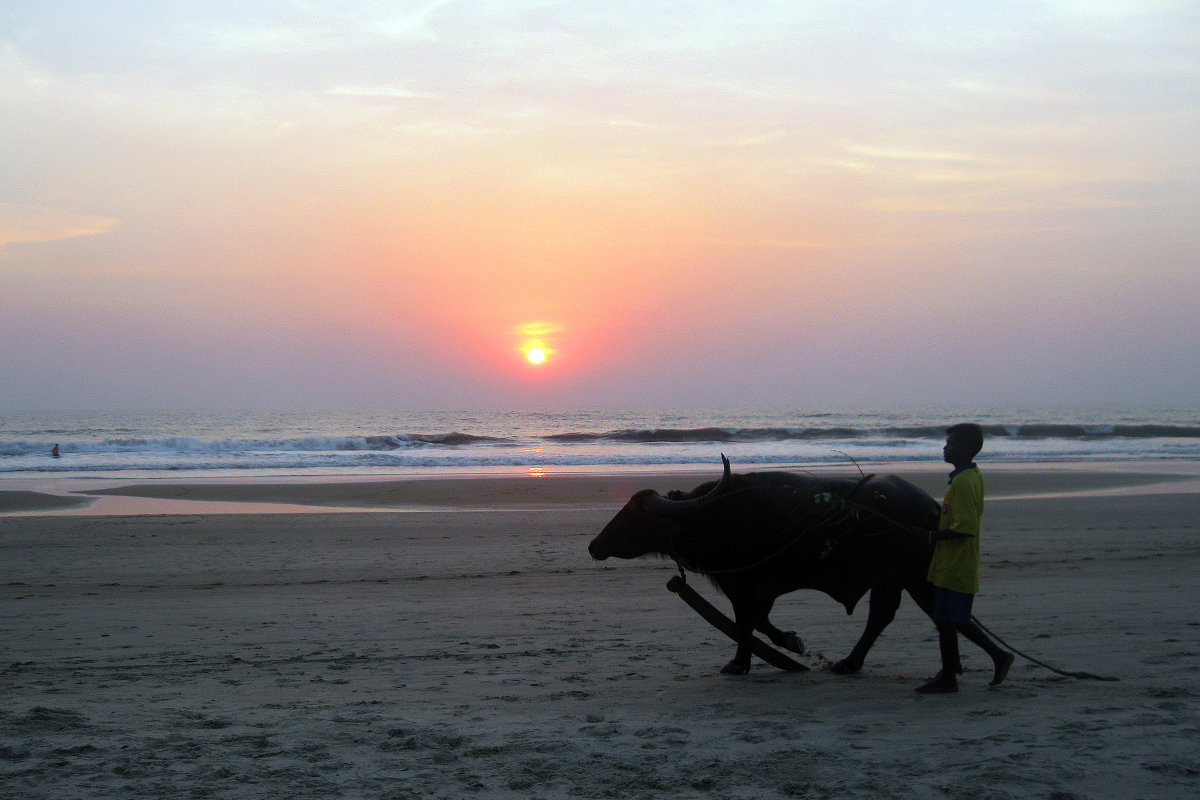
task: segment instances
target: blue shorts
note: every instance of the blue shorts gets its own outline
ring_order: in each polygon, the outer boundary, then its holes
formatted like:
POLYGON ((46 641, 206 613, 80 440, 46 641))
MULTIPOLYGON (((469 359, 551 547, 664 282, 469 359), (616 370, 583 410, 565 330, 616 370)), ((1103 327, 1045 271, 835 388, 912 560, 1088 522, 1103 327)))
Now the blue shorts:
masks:
POLYGON ((970 623, 972 615, 973 594, 965 594, 935 586, 933 621, 937 623, 947 623, 961 625, 970 623))

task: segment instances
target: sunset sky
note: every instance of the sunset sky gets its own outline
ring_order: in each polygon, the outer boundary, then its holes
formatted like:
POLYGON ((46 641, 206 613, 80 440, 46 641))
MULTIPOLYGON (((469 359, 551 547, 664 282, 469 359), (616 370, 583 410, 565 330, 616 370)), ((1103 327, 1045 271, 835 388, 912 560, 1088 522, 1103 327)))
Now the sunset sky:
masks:
POLYGON ((1200 6, 1194 0, 718 2, 524 2, 73 2, 0 0, 0 408, 413 408, 593 405, 775 406, 1001 403, 1198 405, 1200 388, 1200 6))

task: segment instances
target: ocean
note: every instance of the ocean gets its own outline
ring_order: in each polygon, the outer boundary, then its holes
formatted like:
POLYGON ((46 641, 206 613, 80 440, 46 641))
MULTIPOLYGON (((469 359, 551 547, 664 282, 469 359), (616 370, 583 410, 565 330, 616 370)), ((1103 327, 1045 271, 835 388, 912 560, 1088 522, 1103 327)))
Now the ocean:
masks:
POLYGON ((970 419, 984 425, 987 439, 981 461, 1068 461, 1200 458, 1200 411, 1193 409, 1078 409, 1046 411, 1014 409, 744 410, 643 410, 218 413, 152 412, 0 413, 0 476, 15 477, 49 473, 64 476, 112 476, 117 473, 286 476, 353 476, 586 471, 713 466, 724 452, 737 466, 799 466, 932 460, 939 462, 946 424, 970 419))

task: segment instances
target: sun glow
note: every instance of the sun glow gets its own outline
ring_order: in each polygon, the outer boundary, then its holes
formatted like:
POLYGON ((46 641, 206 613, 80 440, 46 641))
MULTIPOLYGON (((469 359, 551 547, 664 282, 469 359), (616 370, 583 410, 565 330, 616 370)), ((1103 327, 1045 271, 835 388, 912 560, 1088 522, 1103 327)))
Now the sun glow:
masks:
POLYGON ((554 335, 563 329, 556 323, 540 321, 515 326, 513 330, 516 341, 517 348, 524 359, 529 365, 541 366, 549 362, 555 356, 555 351, 552 347, 554 335))

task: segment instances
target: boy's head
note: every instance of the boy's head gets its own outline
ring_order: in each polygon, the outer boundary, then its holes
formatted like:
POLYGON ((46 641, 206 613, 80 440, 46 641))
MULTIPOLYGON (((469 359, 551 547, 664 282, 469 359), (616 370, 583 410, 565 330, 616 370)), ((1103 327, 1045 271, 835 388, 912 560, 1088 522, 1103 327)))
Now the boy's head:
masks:
POLYGON ((944 460, 955 465, 962 465, 970 463, 981 450, 983 445, 983 433, 980 425, 973 423, 961 423, 949 427, 946 432, 946 444, 944 450, 944 460))

